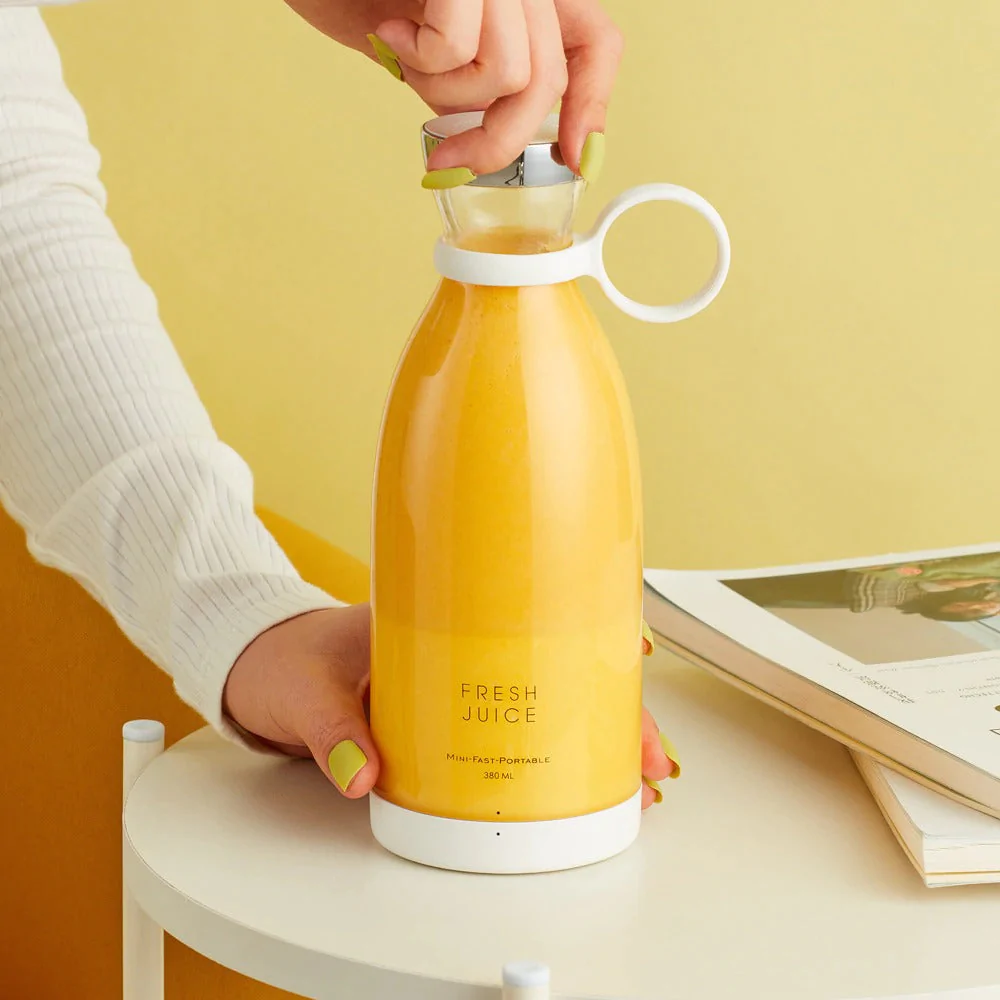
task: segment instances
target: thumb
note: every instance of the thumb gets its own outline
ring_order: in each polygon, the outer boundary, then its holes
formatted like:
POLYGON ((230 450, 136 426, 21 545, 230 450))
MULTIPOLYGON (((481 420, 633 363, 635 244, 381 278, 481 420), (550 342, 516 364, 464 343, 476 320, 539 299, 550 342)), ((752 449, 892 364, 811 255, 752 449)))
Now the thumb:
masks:
POLYGON ((356 799, 365 796, 374 786, 379 775, 380 761, 367 722, 361 693, 353 689, 345 689, 332 679, 310 698, 302 723, 298 728, 300 737, 325 775, 347 798, 356 799))

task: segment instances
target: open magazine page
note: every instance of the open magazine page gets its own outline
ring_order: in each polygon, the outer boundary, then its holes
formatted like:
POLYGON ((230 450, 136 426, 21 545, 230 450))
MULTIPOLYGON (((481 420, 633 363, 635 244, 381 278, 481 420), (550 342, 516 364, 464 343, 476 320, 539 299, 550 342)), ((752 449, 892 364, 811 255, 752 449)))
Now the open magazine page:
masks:
POLYGON ((1000 776, 1000 543, 992 546, 767 570, 731 572, 647 571, 646 582, 666 599, 739 644, 988 773, 1000 776))

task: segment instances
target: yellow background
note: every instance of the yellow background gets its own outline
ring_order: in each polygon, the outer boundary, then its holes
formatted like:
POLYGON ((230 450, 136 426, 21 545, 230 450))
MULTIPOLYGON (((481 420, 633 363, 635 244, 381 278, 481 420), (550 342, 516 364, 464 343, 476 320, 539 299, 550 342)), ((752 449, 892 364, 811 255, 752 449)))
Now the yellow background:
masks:
MULTIPOLYGON (((650 327, 624 318, 592 292, 631 389, 644 461, 648 565, 744 564, 824 557, 998 537, 995 416, 1000 152, 1000 6, 988 0, 951 5, 929 0, 844 0, 835 4, 610 0, 609 9, 625 32, 627 51, 609 127, 607 168, 581 213, 587 223, 607 199, 631 184, 664 179, 694 187, 718 207, 732 231, 734 270, 723 294, 705 315, 675 327, 650 327)), ((111 212, 161 300, 163 315, 224 436, 251 460, 264 504, 366 558, 372 464, 381 408, 395 361, 434 284, 430 253, 439 228, 431 197, 419 189, 421 103, 379 67, 319 36, 275 0, 97 0, 51 14, 70 82, 89 114, 111 196, 111 212)), ((649 208, 624 222, 611 247, 612 269, 629 291, 654 296, 691 291, 708 272, 711 237, 681 209, 649 208)))
MULTIPOLYGON (((734 565, 827 557, 997 538, 996 337, 1000 143, 1000 6, 988 0, 949 5, 933 0, 846 0, 833 4, 613 0, 608 6, 626 33, 628 50, 610 123, 607 171, 582 212, 586 224, 605 200, 632 183, 664 179, 694 187, 717 205, 732 230, 735 264, 725 293, 705 315, 676 328, 642 327, 592 295, 625 371, 637 416, 647 490, 647 563, 734 565)), ((263 503, 366 559, 370 480, 381 405, 395 360, 435 281, 429 258, 438 223, 430 198, 418 188, 420 103, 379 68, 313 34, 276 0, 97 0, 48 15, 103 156, 112 214, 161 300, 163 315, 222 432, 254 465, 263 503)), ((29 565, 19 532, 0 521, 7 691, 0 740, 6 802, 2 844, 8 897, 21 899, 0 933, 0 982, 11 996, 103 998, 115 994, 118 954, 116 802, 119 792, 117 726, 131 715, 157 715, 175 739, 198 722, 71 581, 29 565)), ((682 212, 651 208, 620 225, 610 263, 629 293, 680 294, 696 286, 710 263, 708 235, 682 212)), ((171 945, 168 997, 276 997, 171 945)), ((308 566, 313 579, 334 586, 330 566, 351 582, 343 596, 360 597, 359 568, 333 560, 308 566)))

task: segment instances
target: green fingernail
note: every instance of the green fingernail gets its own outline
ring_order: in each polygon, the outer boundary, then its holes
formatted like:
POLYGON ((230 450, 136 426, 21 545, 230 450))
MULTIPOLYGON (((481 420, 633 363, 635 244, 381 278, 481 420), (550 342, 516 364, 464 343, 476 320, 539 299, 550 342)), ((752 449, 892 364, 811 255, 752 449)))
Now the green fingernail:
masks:
POLYGON ((352 781, 367 763, 367 757, 357 744, 351 740, 343 740, 334 747, 328 756, 328 764, 332 777, 342 791, 347 791, 352 781))
POLYGON ((674 768, 669 777, 673 779, 679 778, 681 773, 681 768, 677 751, 670 739, 661 732, 659 738, 661 745, 665 754, 670 760, 674 764, 674 768))
POLYGON ((645 620, 642 620, 642 637, 644 642, 648 648, 644 648, 644 655, 650 656, 655 651, 655 644, 653 634, 645 620))
POLYGON ((601 173, 605 156, 605 134, 597 132, 592 132, 588 136, 584 144, 581 156, 579 172, 581 177, 589 183, 595 183, 601 173))
POLYGON ((422 187, 429 190, 441 190, 455 188, 469 183, 475 179, 476 175, 469 169, 465 167, 454 167, 445 169, 429 171, 422 180, 422 187))
POLYGON ((367 37, 381 65, 393 75, 397 80, 402 81, 403 77, 401 66, 397 56, 391 47, 374 34, 368 34, 367 37))
POLYGON ((663 799, 663 795, 659 783, 652 779, 644 778, 645 783, 654 791, 654 803, 660 803, 663 799))

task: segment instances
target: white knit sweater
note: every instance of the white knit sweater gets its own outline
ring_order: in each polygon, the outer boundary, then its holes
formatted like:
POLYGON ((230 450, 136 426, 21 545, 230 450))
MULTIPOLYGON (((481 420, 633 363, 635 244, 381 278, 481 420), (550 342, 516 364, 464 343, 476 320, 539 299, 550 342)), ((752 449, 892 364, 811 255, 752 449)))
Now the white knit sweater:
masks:
MULTIPOLYGON (((172 676, 179 695, 227 737, 240 738, 221 716, 221 693, 230 667, 247 644, 268 627, 306 611, 335 605, 326 594, 304 583, 254 514, 251 472, 237 454, 220 441, 158 317, 156 302, 106 215, 97 154, 89 142, 84 116, 63 83, 58 55, 39 13, 24 0, 0 0, 0 502, 26 530, 30 550, 39 561, 71 574, 108 609, 129 639, 172 676)), ((53 606, 51 628, 60 628, 59 609, 53 606)))

